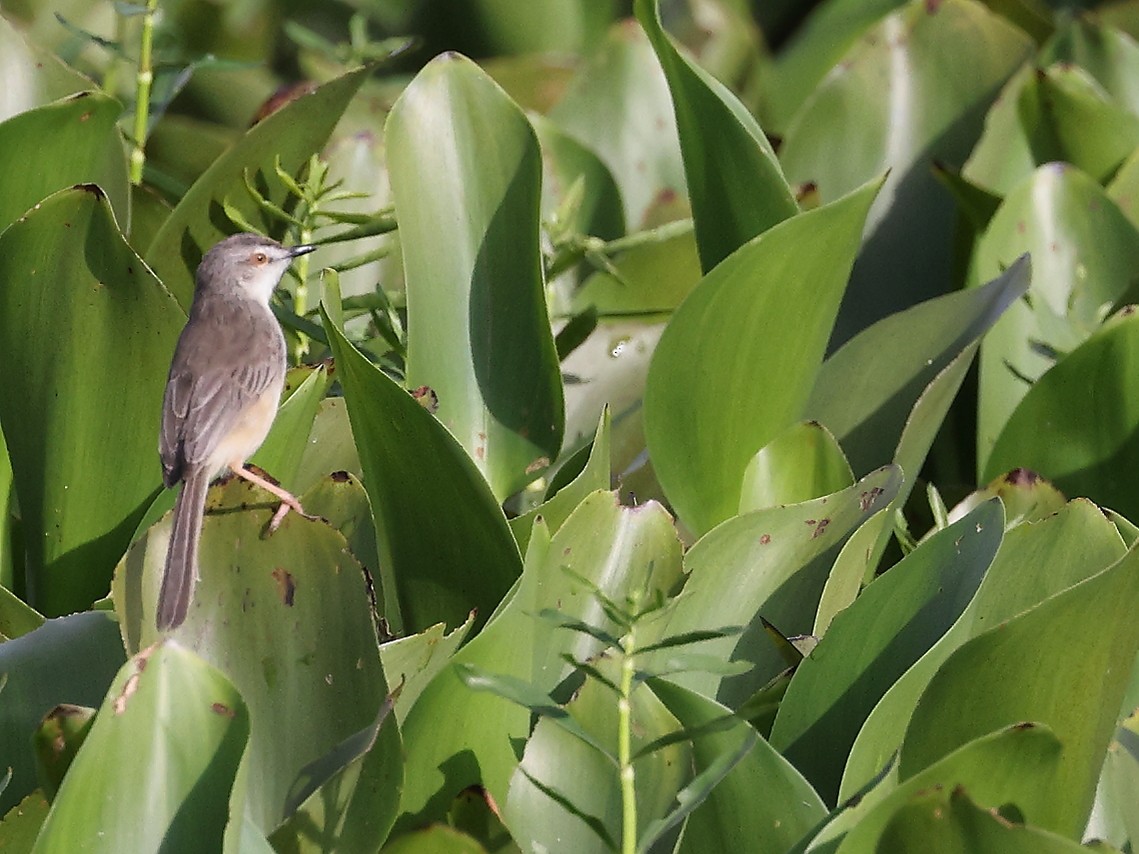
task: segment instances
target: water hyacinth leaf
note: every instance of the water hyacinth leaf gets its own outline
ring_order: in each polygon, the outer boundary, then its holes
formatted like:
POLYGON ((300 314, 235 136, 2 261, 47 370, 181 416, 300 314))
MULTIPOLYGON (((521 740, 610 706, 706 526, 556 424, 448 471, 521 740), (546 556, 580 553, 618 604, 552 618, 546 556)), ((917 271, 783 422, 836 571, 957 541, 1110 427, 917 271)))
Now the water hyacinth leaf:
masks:
POLYGON ((927 684, 946 659, 969 639, 1008 620, 1073 585, 1102 571, 1121 557, 1126 549, 1114 525, 1092 503, 1078 499, 1032 525, 1021 525, 1006 531, 1002 544, 972 602, 951 629, 924 656, 891 686, 863 725, 848 758, 840 799, 850 797, 888 762, 901 745, 904 727, 927 684))
POLYGON ((115 223, 108 199, 97 187, 86 185, 58 192, 0 236, 0 354, 10 371, 0 403, 0 418, 12 465, 25 534, 29 603, 48 616, 84 609, 106 594, 111 573, 162 481, 155 440, 167 369, 184 316, 176 303, 129 247, 115 223))
POLYGON ((539 240, 541 157, 535 132, 519 108, 473 63, 456 55, 443 55, 427 65, 400 96, 387 120, 385 135, 392 192, 397 211, 409 316, 406 385, 430 387, 438 396, 438 418, 468 452, 501 502, 549 466, 561 448, 565 412, 558 361, 546 309, 539 240))
POLYGON ((1033 274, 1027 300, 1014 303, 987 336, 981 348, 978 429, 979 466, 985 471, 993 471, 985 462, 1000 431, 1033 382, 1098 328, 1112 308, 1132 290, 1135 266, 1139 264, 1139 233, 1091 178, 1070 166, 1054 162, 1038 169, 1008 196, 977 245, 972 276, 975 282, 997 274, 1021 252, 1031 252, 1033 274))
POLYGON ((948 512, 947 521, 954 522, 968 514, 976 507, 994 497, 1000 498, 1006 512, 1006 529, 1027 522, 1036 522, 1061 511, 1067 501, 1055 486, 1034 472, 1024 468, 1017 468, 995 479, 984 487, 971 493, 948 512))
POLYGON ((117 124, 122 108, 118 102, 102 92, 81 92, 64 99, 20 113, 0 123, 0 148, 11 161, 25 166, 6 170, 0 180, 0 232, 48 195, 74 185, 85 183, 98 184, 107 195, 119 223, 129 223, 129 201, 126 160, 117 124))
POLYGON ((652 224, 654 207, 679 200, 685 195, 684 170, 667 82, 647 37, 639 26, 629 21, 615 24, 573 78, 564 97, 549 112, 550 119, 604 162, 619 187, 624 207, 624 221, 629 232, 638 231, 652 224))
MULTIPOLYGON (((245 809, 261 833, 269 833, 287 817, 283 811, 303 769, 372 723, 387 694, 364 571, 351 554, 344 536, 327 524, 289 513, 270 536, 265 529, 276 507, 276 498, 234 477, 210 490, 201 535, 198 580, 185 622, 168 635, 220 669, 241 692, 254 725, 248 750, 249 778, 245 809), (280 703, 280 696, 302 696, 311 699, 306 704, 280 703)), ((154 616, 171 524, 167 516, 133 545, 118 567, 112 591, 125 645, 134 652, 158 640, 154 616)), ((344 785, 324 805, 327 812, 352 811, 354 798, 371 799, 374 793, 344 785)))
MULTIPOLYGON (((683 673, 670 680, 735 708, 787 667, 778 646, 769 638, 764 619, 786 637, 810 633, 818 601, 834 558, 855 529, 894 498, 900 485, 901 474, 892 467, 873 473, 843 492, 797 505, 769 508, 742 515, 723 523, 692 546, 685 556, 686 583, 682 593, 649 619, 643 642, 713 626, 746 625, 745 633, 701 642, 698 651, 727 661, 744 660, 756 665, 749 673, 727 679, 712 673, 683 673)), ((643 668, 651 671, 658 661, 655 655, 643 668)), ((667 657, 667 649, 657 655, 667 657)))
POLYGON ((418 634, 395 639, 382 644, 380 648, 381 659, 389 685, 401 687, 394 707, 397 720, 402 724, 411 708, 423 690, 454 654, 470 632, 475 618, 473 612, 466 622, 447 633, 445 624, 437 624, 418 634))
POLYGON ((868 519, 856 529, 841 550, 832 567, 821 595, 813 629, 811 634, 820 639, 824 636, 835 616, 855 601, 865 580, 870 578, 879 556, 879 544, 893 524, 893 514, 888 506, 868 519))
POLYGON ((944 295, 887 317, 857 335, 824 362, 805 408, 807 415, 825 425, 834 434, 857 475, 895 459, 896 450, 905 425, 922 393, 954 359, 987 332, 1004 312, 1028 290, 1031 277, 1030 259, 1022 256, 980 289, 944 295))
MULTIPOLYGON (((44 617, 26 604, 7 588, 0 587, 0 641, 9 640, 24 635, 44 624, 44 617)), ((6 532, 3 525, 0 525, 0 532, 6 532)))
POLYGON ((229 223, 222 209, 225 202, 239 211, 244 219, 272 235, 281 235, 281 224, 268 218, 244 189, 244 175, 248 172, 254 182, 265 181, 268 200, 280 206, 287 192, 276 176, 274 165, 278 160, 285 171, 294 175, 325 143, 349 102, 373 69, 366 66, 347 73, 290 102, 254 126, 208 168, 181 199, 146 250, 144 258, 186 310, 191 304, 194 270, 209 247, 239 228, 229 223))
POLYGON ((788 219, 747 243, 709 273, 675 312, 654 352, 646 384, 644 402, 645 434, 656 474, 678 516, 694 531, 701 534, 737 513, 744 471, 753 454, 801 417, 809 389, 819 369, 869 206, 880 186, 877 181, 830 205, 788 219), (698 362, 691 359, 694 351, 703 354, 698 362))
POLYGON ((670 87, 703 271, 707 272, 747 241, 773 225, 798 213, 798 207, 772 148, 759 125, 735 95, 710 74, 677 50, 661 24, 658 0, 636 0, 635 13, 654 48, 670 87))
POLYGON ((958 0, 937 3, 907 3, 868 29, 815 91, 786 130, 781 159, 788 179, 795 183, 815 182, 824 201, 834 200, 869 179, 890 169, 890 176, 869 217, 866 239, 836 324, 835 343, 841 344, 876 320, 951 290, 952 229, 956 212, 952 199, 939 187, 930 167, 933 162, 963 163, 979 133, 983 112, 1006 80, 1030 54, 1033 44, 1026 34, 981 4, 958 0), (954 87, 943 85, 952 75, 954 87))
POLYGON ((1139 408, 1134 390, 1139 382, 1139 314, 1130 306, 1109 321, 1101 330, 1046 373, 1030 388, 999 434, 984 469, 986 480, 1020 466, 1045 476, 1067 495, 1090 497, 1098 503, 1113 507, 1127 518, 1139 518, 1139 493, 1130 475, 1132 465, 1139 464, 1139 442, 1136 437, 1139 426, 1139 408), (1094 419, 1097 429, 1088 430, 1088 418, 1094 419))
POLYGON ((744 473, 739 510, 741 514, 771 506, 798 503, 840 491, 852 485, 855 480, 850 465, 834 437, 825 426, 815 421, 794 424, 762 448, 748 464, 744 473))
POLYGON ((1061 61, 1044 69, 1025 67, 1009 80, 986 120, 985 130, 964 167, 963 174, 969 180, 1001 196, 1006 196, 1040 165, 1063 160, 1099 180, 1106 179, 1131 152, 1139 141, 1139 118, 1110 101, 1098 83, 1083 69, 1061 61))
POLYGON ((599 492, 586 499, 571 513, 552 540, 544 523, 536 521, 528 546, 525 570, 511 598, 476 637, 464 646, 426 688, 404 722, 403 732, 407 753, 406 786, 398 829, 413 827, 442 816, 458 790, 477 783, 485 787, 498 804, 504 804, 508 785, 518 763, 511 741, 525 738, 530 728, 530 712, 489 692, 473 692, 457 677, 456 668, 468 664, 527 683, 540 692, 552 692, 572 670, 563 656, 586 662, 603 650, 600 642, 537 616, 543 609, 553 608, 611 634, 620 629, 607 615, 594 586, 607 598, 621 603, 632 591, 642 591, 645 603, 661 597, 679 581, 680 545, 668 514, 654 501, 632 508, 620 506, 611 493, 599 492), (449 723, 440 730, 441 718, 449 723))
POLYGON ((428 828, 401 835, 383 847, 382 854, 487 854, 487 850, 472 837, 460 831, 442 824, 435 824, 428 828))
POLYGON ((6 18, 0 18, 0 53, 5 59, 5 76, 9 83, 0 97, 0 122, 7 119, 55 100, 95 88, 93 81, 65 63, 51 51, 25 39, 22 33, 6 18))
MULTIPOLYGON (((604 841, 622 839, 622 805, 617 766, 601 752, 577 738, 551 720, 542 717, 537 724, 509 786, 503 809, 504 819, 522 850, 570 850, 584 853, 609 851, 604 841), (552 789, 564 799, 561 803, 549 796, 552 789), (592 827, 577 814, 593 818, 592 827)), ((652 821, 665 815, 683 784, 692 760, 688 744, 675 743, 634 760, 638 839, 642 840, 652 821)), ((611 755, 617 754, 618 730, 617 703, 609 688, 588 679, 564 711, 611 755)), ((630 697, 631 749, 634 755, 646 744, 679 728, 679 722, 650 690, 640 688, 630 697)), ((610 680, 619 679, 619 663, 607 657, 596 662, 610 680)))
POLYGON ((49 805, 42 792, 37 789, 5 814, 0 822, 0 845, 17 854, 31 851, 49 810, 49 805))
POLYGON ((825 637, 796 670, 775 721, 770 738, 772 744, 807 777, 825 800, 833 803, 837 797, 846 758, 865 719, 889 687, 950 628, 971 601, 1003 538, 1003 510, 995 499, 977 508, 973 513, 931 537, 882 576, 871 583, 848 609, 836 615, 825 637))
POLYGON ((1074 16, 1065 22, 1042 51, 1042 59, 1048 64, 1064 62, 1077 66, 1089 73, 1117 105, 1139 116, 1139 45, 1130 34, 1086 16, 1074 16))
POLYGON ((110 852, 155 850, 174 839, 172 851, 203 847, 220 850, 227 817, 230 791, 250 733, 250 714, 240 694, 219 671, 177 643, 165 642, 131 659, 119 672, 53 804, 33 852, 85 849, 110 852), (148 804, 147 821, 139 821, 138 804, 148 804), (192 836, 179 828, 193 828, 192 836))
POLYGON ((451 627, 463 624, 472 610, 477 609, 479 625, 493 611, 521 572, 521 558, 502 511, 480 473, 454 437, 419 403, 372 364, 325 318, 340 380, 343 386, 375 520, 379 562, 393 573, 404 632, 416 632, 442 621, 451 627))
POLYGON ((1089 836, 1107 840, 1121 849, 1139 839, 1139 713, 1134 713, 1124 720, 1118 728, 1108 750, 1097 790, 1096 799, 1088 829, 1089 836))
POLYGON ((89 731, 96 712, 95 708, 70 704, 59 704, 46 716, 33 737, 34 747, 38 761, 39 779, 43 790, 47 796, 54 799, 60 784, 89 731))
POLYGON ((995 629, 975 637, 953 653, 930 680, 908 723, 898 770, 903 779, 911 777, 974 737, 1020 721, 1038 721, 1050 727, 1066 747, 1051 778, 1048 795, 1049 810, 1029 819, 1044 828, 1075 838, 1085 827, 1094 798, 1096 785, 1139 643, 1139 628, 1129 606, 1139 594, 1139 552, 1131 551, 1108 569, 1050 598, 995 629))
POLYGON ((843 854, 874 852, 883 831, 895 813, 921 792, 939 787, 945 789, 964 788, 977 803, 992 807, 1014 804, 1027 821, 1038 824, 1046 817, 1051 800, 1052 776, 1058 769, 1063 752, 1061 740, 1046 726, 1026 723, 996 729, 963 745, 927 769, 899 783, 889 779, 869 790, 856 804, 831 823, 813 843, 841 839, 841 843, 831 849, 843 854))
POLYGON ((611 421, 608 408, 604 408, 598 424, 585 466, 574 479, 541 504, 525 513, 507 521, 521 551, 525 552, 535 520, 541 516, 551 533, 555 533, 574 508, 591 493, 609 488, 611 479, 611 421))
POLYGON ((5 771, 11 768, 11 776, 0 792, 0 814, 6 813, 37 787, 36 758, 32 750, 32 737, 44 718, 55 707, 64 703, 91 706, 100 704, 113 678, 125 659, 117 627, 107 614, 87 612, 47 621, 38 629, 0 644, 0 751, 5 771))
POLYGON ((687 728, 698 727, 727 716, 730 723, 726 729, 693 738, 691 747, 696 769, 705 769, 718 759, 741 749, 747 750, 688 817, 680 852, 764 850, 769 851, 788 851, 825 817, 826 809, 822 801, 799 772, 748 725, 724 707, 707 698, 665 681, 654 681, 650 686, 672 714, 687 728))

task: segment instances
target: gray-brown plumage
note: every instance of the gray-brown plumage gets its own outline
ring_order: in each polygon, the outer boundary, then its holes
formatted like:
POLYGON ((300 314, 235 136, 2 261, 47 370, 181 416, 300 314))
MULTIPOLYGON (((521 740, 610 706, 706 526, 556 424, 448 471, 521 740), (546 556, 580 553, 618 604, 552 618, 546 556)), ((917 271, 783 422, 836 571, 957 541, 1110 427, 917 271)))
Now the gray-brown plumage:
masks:
POLYGON ((247 470, 243 464, 262 443, 272 423, 283 386, 286 368, 285 341, 268 301, 292 259, 313 250, 311 246, 284 247, 272 239, 253 234, 237 234, 218 243, 207 252, 197 270, 193 305, 175 350, 165 391, 159 447, 166 487, 185 482, 174 507, 173 523, 155 622, 160 632, 175 628, 185 620, 197 575, 197 553, 207 487, 212 478, 228 469, 274 493, 287 506, 303 513, 294 496, 247 470))

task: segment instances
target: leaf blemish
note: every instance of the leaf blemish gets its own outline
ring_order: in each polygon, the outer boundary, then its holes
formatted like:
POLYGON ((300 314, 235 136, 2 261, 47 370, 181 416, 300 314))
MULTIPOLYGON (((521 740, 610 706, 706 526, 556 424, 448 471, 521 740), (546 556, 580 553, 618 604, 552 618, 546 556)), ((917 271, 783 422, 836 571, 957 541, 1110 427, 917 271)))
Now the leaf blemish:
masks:
POLYGON ((219 702, 215 702, 211 705, 211 709, 214 713, 231 719, 235 717, 235 711, 228 706, 219 702))
POLYGON ((770 543, 772 538, 770 534, 765 533, 760 536, 759 541, 759 545, 766 545, 770 543))
POLYGON ((284 604, 288 607, 292 607, 294 603, 296 585, 294 577, 287 571, 280 567, 276 567, 272 572, 272 576, 277 585, 278 594, 284 604))

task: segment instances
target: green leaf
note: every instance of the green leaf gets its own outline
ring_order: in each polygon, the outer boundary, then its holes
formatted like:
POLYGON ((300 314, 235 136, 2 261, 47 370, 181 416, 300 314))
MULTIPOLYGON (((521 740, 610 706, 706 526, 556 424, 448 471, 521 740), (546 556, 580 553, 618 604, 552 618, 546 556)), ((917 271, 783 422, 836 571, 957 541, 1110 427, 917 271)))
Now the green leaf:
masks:
MULTIPOLYGON (((47 196, 76 184, 98 184, 106 194, 119 222, 129 223, 129 199, 126 160, 121 138, 116 124, 122 109, 119 103, 101 92, 81 92, 63 99, 19 114, 0 124, 0 148, 8 165, 0 176, 0 233, 47 196)), ((82 243, 78 235, 69 235, 66 240, 57 238, 58 243, 82 243)))
MULTIPOLYGON (((857 335, 824 362, 804 411, 832 431, 857 474, 894 460, 899 439, 919 397, 947 366, 981 337, 1028 288, 1032 272, 1028 259, 1022 257, 982 288, 945 295, 887 317, 857 335)), ((917 472, 906 471, 908 478, 917 472)))
POLYGON ((1054 796, 1055 774, 1063 758, 1062 742, 1047 726, 1025 723, 997 729, 963 745, 924 771, 899 783, 889 779, 871 789, 833 822, 811 844, 817 848, 822 841, 843 837, 836 850, 841 854, 868 854, 877 850, 878 841, 892 817, 918 794, 938 787, 947 790, 963 786, 978 803, 995 809, 1011 803, 1032 823, 1048 818, 1047 811, 1054 796))
POLYGON ((41 790, 36 790, 5 814, 0 822, 0 846, 12 854, 26 854, 31 851, 50 807, 41 790))
POLYGON ((1042 51, 1042 57, 1047 63, 1066 62, 1080 67, 1091 75, 1116 104, 1133 114, 1139 114, 1139 46, 1131 35, 1090 17, 1079 15, 1064 21, 1063 25, 1042 51))
POLYGON ((744 472, 739 513, 744 513, 781 504, 794 504, 837 492, 852 485, 854 476, 842 450, 829 430, 816 420, 793 425, 766 445, 752 458, 744 472))
POLYGON ((472 62, 449 53, 426 65, 394 105, 385 129, 389 169, 399 224, 408 306, 407 386, 427 385, 439 396, 438 418, 471 456, 500 501, 513 494, 553 461, 561 447, 564 413, 559 365, 546 310, 539 241, 540 153, 535 133, 519 108, 472 62))
POLYGON ((771 146, 757 122, 733 93, 705 70, 678 52, 661 24, 658 0, 638 0, 634 5, 636 16, 652 44, 669 84, 685 168, 686 179, 703 271, 709 271, 747 241, 776 224, 798 213, 798 207, 771 146))
MULTIPOLYGON (((727 661, 740 660, 756 663, 752 672, 725 680, 717 674, 679 674, 671 680, 734 708, 786 667, 781 652, 769 638, 764 619, 786 637, 809 633, 813 624, 819 596, 836 554, 850 535, 864 521, 891 501, 899 486, 900 474, 895 468, 885 468, 837 494, 796 505, 754 511, 723 523, 696 543, 685 555, 686 582, 682 593, 645 621, 644 642, 718 625, 747 625, 744 634, 702 642, 700 651, 727 661)), ((659 660, 652 656, 642 668, 651 672, 659 660)), ((658 654, 667 659, 667 649, 658 654)))
POLYGON ((1133 390, 1139 386, 1139 314, 1130 306, 1106 324, 1104 328, 1040 378, 1026 394, 998 436, 984 469, 986 479, 1020 466, 1042 474, 1068 495, 1085 495, 1132 518, 1139 517, 1139 493, 1130 474, 1139 462, 1139 404, 1133 390), (1095 429, 1089 429, 1089 416, 1094 420, 1095 429))
POLYGON ((1118 727, 1108 750, 1097 790, 1096 799, 1088 829, 1088 835, 1108 840, 1124 851, 1128 843, 1139 841, 1139 714, 1132 714, 1118 727))
POLYGON ((521 515, 507 520, 521 552, 525 552, 535 520, 540 517, 547 525, 551 533, 555 533, 574 508, 591 493, 609 488, 611 479, 610 448, 611 421, 608 408, 604 408, 599 421, 585 466, 576 477, 543 503, 521 515))
POLYGON ((562 656, 589 662, 600 650, 602 644, 588 636, 559 627, 536 616, 544 608, 557 608, 571 617, 588 621, 611 633, 618 627, 606 618, 593 587, 610 599, 620 601, 635 591, 643 591, 648 601, 672 588, 679 581, 680 545, 668 514, 653 501, 634 508, 621 507, 611 493, 597 492, 585 500, 571 513, 551 541, 545 525, 536 522, 528 548, 525 569, 512 596, 479 634, 462 648, 424 691, 405 720, 403 732, 407 752, 406 785, 398 828, 412 827, 442 817, 456 792, 476 782, 484 786, 499 805, 505 803, 507 786, 519 762, 512 745, 529 735, 530 712, 488 692, 473 693, 458 679, 456 668, 469 664, 497 674, 511 676, 543 692, 552 692, 573 671, 562 656))
POLYGON ((898 810, 883 830, 878 851, 928 850, 946 854, 1085 854, 1089 850, 1075 841, 1031 827, 1007 821, 992 809, 983 809, 973 803, 966 789, 940 787, 915 795, 910 803, 898 810))
POLYGON ((930 162, 961 163, 969 153, 980 130, 982 113, 1001 85, 1030 54, 1033 46, 1027 35, 981 3, 964 0, 946 0, 936 3, 906 3, 870 28, 821 83, 787 128, 780 155, 787 176, 794 183, 815 182, 824 202, 832 201, 888 170, 890 174, 868 218, 864 244, 835 326, 835 341, 840 344, 879 319, 953 289, 951 228, 956 214, 952 198, 941 188, 929 167, 930 162))
POLYGON ((870 204, 880 184, 874 183, 831 205, 801 214, 759 235, 710 272, 674 313, 653 355, 644 398, 646 438, 657 477, 682 521, 700 534, 737 512, 744 471, 749 460, 760 448, 800 418, 824 352, 870 204))
MULTIPOLYGON (((44 622, 44 617, 26 604, 13 593, 6 588, 0 587, 0 640, 7 640, 21 636, 41 626, 44 622)), ((0 523, 0 532, 11 535, 4 526, 0 523)))
POLYGON ((25 38, 23 33, 6 18, 0 17, 0 54, 5 57, 8 81, 0 107, 0 120, 5 120, 23 112, 55 100, 95 88, 93 81, 62 61, 55 53, 25 38))
POLYGON ((32 750, 32 737, 47 714, 61 703, 95 706, 100 703, 116 672, 125 660, 117 625, 106 614, 90 612, 47 621, 38 629, 0 644, 0 756, 3 769, 12 769, 12 777, 0 793, 0 814, 9 811, 37 786, 37 762, 32 750))
POLYGON ((437 624, 418 634, 396 639, 380 645, 381 659, 389 685, 402 685, 395 706, 395 713, 401 724, 423 690, 452 657, 472 628, 475 618, 473 612, 464 623, 447 634, 445 624, 437 624))
POLYGON ((1050 598, 1030 610, 968 642, 949 657, 928 684, 907 726, 898 769, 902 778, 910 777, 971 739, 1002 726, 1028 720, 1045 723, 1063 742, 1065 749, 1048 788, 1049 808, 1028 820, 1062 834, 1077 838, 1086 825, 1099 774, 1139 644, 1139 624, 1134 620, 1131 605, 1139 594, 1139 551, 1131 551, 1108 569, 1050 598))
POLYGON ((265 181, 269 189, 267 198, 278 205, 286 198, 285 188, 275 176, 274 165, 278 160, 285 171, 294 174, 325 144, 347 105, 373 69, 365 66, 326 83, 311 93, 300 96, 255 125, 209 167, 185 194, 146 250, 145 259, 185 309, 190 308, 194 272, 204 253, 209 247, 236 229, 229 224, 222 210, 223 200, 235 206, 248 221, 262 228, 265 233, 280 235, 280 225, 268 219, 244 189, 243 176, 247 171, 255 182, 265 181))
POLYGON ((72 704, 59 704, 46 716, 33 737, 38 766, 40 783, 45 794, 54 800, 60 784, 89 731, 96 709, 72 704))
POLYGON ((155 443, 167 365, 184 318, 176 303, 133 252, 117 228, 106 196, 95 186, 85 185, 57 193, 0 235, 0 355, 9 371, 4 395, 0 395, 0 421, 10 454, 25 534, 29 603, 48 617, 85 608, 106 594, 112 570, 160 485, 161 475, 155 443))
POLYGON ((951 654, 971 638, 1031 608, 1055 594, 1105 569, 1124 555, 1125 547, 1113 524, 1089 501, 1076 501, 1032 525, 1021 525, 1007 531, 997 554, 972 602, 950 630, 886 692, 862 727, 847 762, 840 798, 851 797, 856 789, 875 776, 901 746, 904 730, 926 685, 951 654))
MULTIPOLYGON (((724 761, 745 748, 747 752, 717 780, 705 778, 706 783, 714 783, 688 818, 680 850, 684 854, 713 851, 787 851, 821 821, 826 812, 823 802, 796 769, 742 720, 734 717, 732 727, 695 737, 691 747, 696 771, 723 770, 724 761)), ((687 728, 696 727, 731 713, 727 709, 700 695, 664 681, 653 681, 650 686, 672 714, 687 728)))
POLYGON ((977 281, 998 273, 1016 256, 1028 250, 1032 254, 1033 280, 1026 300, 1014 303, 989 333, 981 347, 978 434, 979 467, 994 476, 1015 466, 1006 466, 998 472, 986 461, 997 438, 1013 410, 1040 376, 1097 330, 1117 302, 1130 296, 1139 259, 1139 234, 1092 179, 1064 163, 1042 166, 1008 196, 977 245, 972 278, 977 281))
POLYGON ((375 521, 380 565, 389 567, 394 578, 403 625, 391 627, 398 632, 420 631, 440 621, 455 626, 462 624, 471 610, 477 609, 479 626, 488 617, 521 572, 521 559, 502 512, 483 477, 458 442, 427 410, 363 357, 324 316, 358 447, 375 521))
POLYGON ((889 687, 949 629, 972 599, 1001 542, 1003 533, 1003 513, 999 501, 986 503, 955 524, 940 531, 869 585, 850 607, 836 615, 825 637, 810 655, 799 664, 781 704, 770 737, 771 744, 799 769, 828 803, 836 800, 846 758, 864 721, 889 687))
POLYGON ((383 847, 382 854, 487 854, 486 849, 471 837, 459 831, 444 825, 434 825, 425 829, 403 835, 383 847))
MULTIPOLYGON (((235 477, 210 490, 200 541, 199 578, 185 623, 169 635, 223 671, 242 694, 254 723, 247 758, 251 782, 245 808, 261 833, 268 833, 287 817, 282 811, 302 769, 369 725, 388 694, 380 661, 366 578, 342 534, 326 524, 289 513, 275 532, 266 536, 265 529, 278 503, 274 497, 235 477)), ((160 638, 153 622, 168 542, 170 520, 167 516, 132 546, 117 570, 112 592, 126 647, 133 651, 145 648, 160 638)), ((329 813, 349 809, 352 798, 373 799, 373 791, 341 786, 326 806, 329 813)))
POLYGON ((572 80, 564 96, 549 113, 549 117, 569 135, 597 154, 617 182, 624 205, 624 221, 631 232, 659 222, 655 217, 655 207, 672 204, 685 193, 684 171, 668 86, 648 39, 640 28, 624 24, 613 26, 572 80))
MULTIPOLYGON (((504 819, 522 850, 591 852, 602 850, 596 830, 586 825, 578 815, 595 817, 603 838, 622 839, 622 809, 618 768, 597 751, 549 720, 539 719, 510 784, 503 807, 504 819), (551 788, 560 795, 561 803, 549 796, 551 788)), ((638 838, 644 834, 655 819, 665 816, 685 782, 692 760, 689 746, 677 743, 645 755, 633 762, 637 805, 638 838)), ((588 679, 566 708, 576 722, 613 755, 617 754, 618 730, 617 698, 605 686, 588 679)), ((629 700, 631 720, 630 747, 633 755, 662 735, 678 729, 678 722, 650 690, 635 690, 629 700)), ((601 658, 599 665, 611 681, 619 678, 618 663, 610 658, 601 658)))
POLYGON ((231 788, 250 733, 250 715, 238 691, 219 671, 176 643, 165 642, 132 658, 118 674, 83 745, 62 784, 33 851, 85 850, 113 852, 155 850, 186 851, 219 850, 227 818, 231 788))

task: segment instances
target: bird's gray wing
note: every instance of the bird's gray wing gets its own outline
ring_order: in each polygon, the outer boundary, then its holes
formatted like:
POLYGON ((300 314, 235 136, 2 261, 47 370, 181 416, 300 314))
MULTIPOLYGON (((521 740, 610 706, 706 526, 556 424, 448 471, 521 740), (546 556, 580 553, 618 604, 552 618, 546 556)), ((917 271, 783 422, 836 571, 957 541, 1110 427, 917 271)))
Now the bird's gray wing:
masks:
POLYGON ((167 484, 171 485, 185 475, 185 468, 203 464, 232 428, 243 410, 262 395, 280 375, 283 364, 283 349, 279 347, 280 335, 271 314, 267 321, 243 306, 224 303, 199 314, 184 330, 177 346, 166 388, 160 437, 160 452, 167 484))

